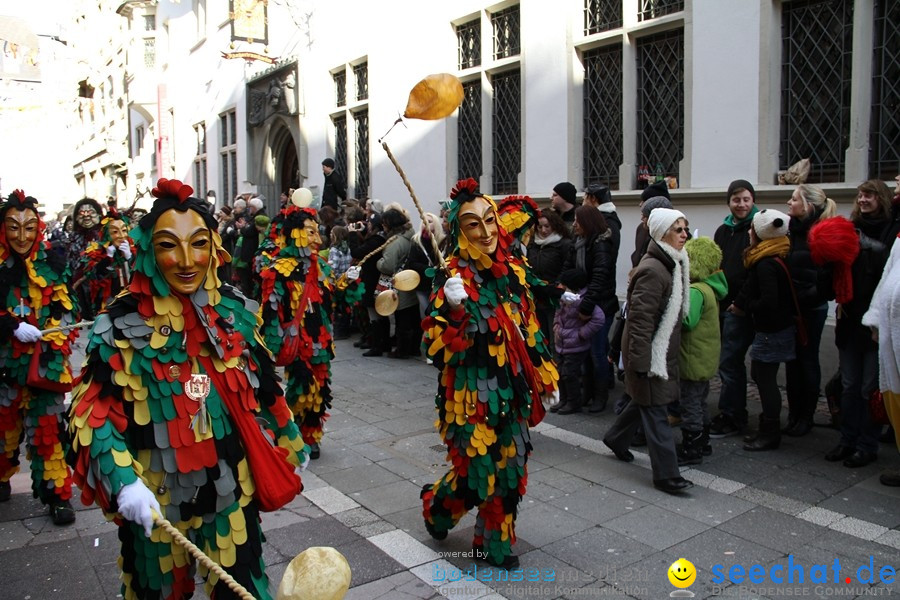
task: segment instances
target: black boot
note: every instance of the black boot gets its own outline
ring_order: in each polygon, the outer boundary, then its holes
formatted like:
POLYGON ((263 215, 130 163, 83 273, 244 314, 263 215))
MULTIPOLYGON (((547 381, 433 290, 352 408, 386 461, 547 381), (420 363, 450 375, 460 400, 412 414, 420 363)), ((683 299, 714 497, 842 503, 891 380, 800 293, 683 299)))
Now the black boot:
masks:
POLYGON ((679 466, 693 465, 702 464, 702 454, 701 447, 703 431, 694 431, 682 429, 682 443, 677 447, 678 462, 679 466))
POLYGON ((781 436, 780 419, 775 419, 767 418, 761 415, 760 419, 758 435, 751 441, 749 441, 743 445, 743 449, 747 451, 763 451, 779 449, 781 436))
POLYGON ((702 456, 711 456, 713 452, 712 447, 710 443, 710 425, 704 425, 699 443, 700 448, 702 456))
POLYGON ((608 403, 609 389, 603 382, 597 382, 595 386, 593 402, 589 408, 589 412, 594 413, 598 413, 604 411, 608 403))

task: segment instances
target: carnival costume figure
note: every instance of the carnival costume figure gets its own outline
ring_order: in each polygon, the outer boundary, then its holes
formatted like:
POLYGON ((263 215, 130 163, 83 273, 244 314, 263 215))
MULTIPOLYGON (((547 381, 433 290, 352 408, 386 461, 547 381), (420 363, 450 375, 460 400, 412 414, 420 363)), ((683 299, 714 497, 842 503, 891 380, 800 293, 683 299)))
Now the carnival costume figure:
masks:
MULTIPOLYGON (((284 400, 271 357, 258 334, 257 304, 217 279, 217 267, 229 258, 203 201, 190 196, 193 190, 179 181, 160 179, 153 191, 154 205, 131 233, 137 251, 130 286, 99 315, 91 331, 82 379, 74 391, 70 416, 76 481, 86 505, 95 501, 119 527, 124 598, 189 598, 194 590, 194 562, 163 528, 153 528, 155 512, 167 519, 257 598, 270 598, 263 556, 259 512, 277 509, 293 499, 303 487, 296 473, 306 462, 306 448, 284 400)), ((232 596, 232 591, 201 564, 206 592, 217 600, 232 596)))
POLYGON ((74 222, 73 230, 67 241, 67 260, 71 276, 72 284, 71 288, 73 297, 78 300, 78 307, 83 318, 92 320, 93 314, 88 296, 88 289, 85 285, 83 255, 90 243, 99 241, 101 233, 101 221, 103 213, 101 206, 96 200, 89 198, 83 198, 77 202, 73 210, 74 222))
POLYGON ((317 254, 321 241, 316 210, 288 204, 273 221, 257 258, 262 282, 262 304, 260 313, 264 324, 261 332, 268 347, 276 357, 276 364, 285 367, 285 395, 304 440, 311 448, 310 458, 319 458, 324 423, 328 417, 327 409, 331 408, 330 364, 334 354, 331 316, 333 312, 333 285, 329 264, 317 254))
POLYGON ((450 253, 447 273, 436 273, 435 288, 423 325, 427 355, 441 372, 436 402, 439 419, 436 424, 447 447, 451 469, 433 485, 425 486, 421 494, 426 528, 435 539, 441 540, 471 508, 478 506, 473 549, 493 565, 510 568, 519 564, 513 552, 517 507, 525 492, 527 477, 526 461, 532 449, 528 427, 539 423, 544 414, 543 402, 558 403, 557 371, 535 315, 533 302, 527 283, 527 270, 522 260, 510 252, 513 237, 498 224, 497 207, 489 196, 478 194, 475 180, 460 181, 450 195, 453 200, 448 216, 455 247, 450 253))
POLYGON ((17 189, 0 208, 0 293, 4 299, 0 307, 0 441, 3 445, 0 461, 0 501, 9 500, 11 490, 10 477, 19 470, 19 446, 24 436, 31 467, 33 495, 49 508, 53 523, 60 525, 73 522, 76 516, 69 502, 72 494, 72 474, 65 461, 64 392, 71 388, 73 379, 69 363, 72 343, 77 334, 74 330, 49 332, 42 335, 41 331, 73 324, 73 305, 67 290, 68 270, 63 260, 48 252, 50 245, 44 239, 45 225, 38 214, 37 201, 17 189))
POLYGON ((127 287, 134 264, 134 246, 129 237, 130 222, 128 218, 113 210, 101 221, 101 236, 99 240, 89 243, 82 258, 83 285, 87 286, 86 295, 91 307, 93 314, 98 314, 122 290, 127 287))

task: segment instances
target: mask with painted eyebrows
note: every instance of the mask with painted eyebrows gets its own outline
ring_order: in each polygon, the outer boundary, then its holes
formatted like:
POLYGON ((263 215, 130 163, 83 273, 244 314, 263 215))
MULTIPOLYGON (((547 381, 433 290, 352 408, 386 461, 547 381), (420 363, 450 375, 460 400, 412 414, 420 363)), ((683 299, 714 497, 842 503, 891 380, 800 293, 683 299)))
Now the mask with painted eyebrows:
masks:
POLYGON ((211 233, 203 218, 193 210, 181 211, 171 209, 160 215, 153 229, 152 242, 157 268, 172 291, 186 295, 194 293, 202 284, 206 276, 211 261, 212 249, 211 233))

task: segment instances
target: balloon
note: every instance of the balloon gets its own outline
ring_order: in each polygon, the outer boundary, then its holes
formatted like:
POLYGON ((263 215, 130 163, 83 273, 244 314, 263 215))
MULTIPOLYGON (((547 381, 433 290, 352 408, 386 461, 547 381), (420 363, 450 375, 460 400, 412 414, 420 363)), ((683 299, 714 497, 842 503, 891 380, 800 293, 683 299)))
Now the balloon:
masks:
POLYGON ((396 291, 392 289, 381 291, 376 297, 375 302, 375 309, 378 314, 382 316, 388 316, 394 313, 398 306, 399 299, 396 291))
POLYGON ((395 289, 403 291, 411 291, 416 289, 420 281, 420 275, 415 271, 410 269, 406 269, 395 274, 393 280, 393 285, 395 289))
POLYGON ((294 191, 290 201, 295 205, 301 208, 309 207, 313 201, 313 196, 310 190, 306 188, 299 188, 294 191))
POLYGON ((458 78, 448 73, 431 74, 417 84, 410 93, 404 117, 425 120, 435 120, 444 118, 453 113, 462 102, 464 94, 462 85, 458 78))
POLYGON ((345 557, 335 549, 330 547, 310 547, 299 554, 289 563, 277 592, 277 600, 341 600, 349 588, 351 581, 351 572, 349 564, 345 557))

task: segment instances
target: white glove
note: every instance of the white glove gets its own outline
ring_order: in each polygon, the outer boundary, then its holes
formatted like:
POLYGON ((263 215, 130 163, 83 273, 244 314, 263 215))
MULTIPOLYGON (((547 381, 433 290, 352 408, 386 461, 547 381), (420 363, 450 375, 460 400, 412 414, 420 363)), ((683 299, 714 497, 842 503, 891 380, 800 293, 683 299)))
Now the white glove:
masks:
POLYGON ((347 269, 346 274, 349 281, 354 281, 358 279, 360 275, 360 268, 357 266, 352 266, 347 269))
POLYGON ((111 258, 114 256, 116 249, 117 248, 113 245, 109 245, 108 247, 107 245, 106 251, 107 255, 111 258))
POLYGON ((41 340, 42 336, 38 328, 26 322, 20 322, 14 333, 16 339, 24 343, 33 343, 41 340))
POLYGON ((122 487, 118 494, 117 499, 120 514, 127 520, 137 523, 143 526, 146 536, 150 538, 154 523, 152 511, 161 512, 160 506, 155 496, 140 479, 122 487))
POLYGON ((559 404, 560 401, 559 390, 557 389, 550 394, 542 396, 542 403, 545 409, 548 409, 559 404))
POLYGON ((569 291, 565 291, 561 297, 561 301, 566 304, 570 304, 577 301, 581 299, 580 295, 569 291))
POLYGON ((445 297, 452 307, 458 306, 466 300, 468 296, 461 278, 457 275, 450 278, 446 281, 443 287, 445 297))
POLYGON ((119 250, 123 255, 126 260, 130 260, 132 257, 132 253, 128 242, 123 240, 118 247, 119 250))

